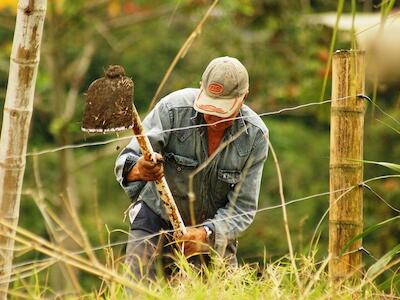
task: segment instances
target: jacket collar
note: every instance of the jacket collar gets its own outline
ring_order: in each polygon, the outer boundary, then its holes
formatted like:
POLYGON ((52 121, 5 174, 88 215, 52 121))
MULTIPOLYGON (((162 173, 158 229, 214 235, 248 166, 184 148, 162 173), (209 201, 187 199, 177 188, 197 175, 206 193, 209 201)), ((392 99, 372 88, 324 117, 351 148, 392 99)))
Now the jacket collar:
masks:
MULTIPOLYGON (((247 128, 245 129, 246 124, 243 117, 242 118, 243 112, 243 108, 241 108, 238 114, 239 118, 235 120, 232 124, 227 130, 224 136, 229 139, 239 131, 244 130, 244 132, 234 141, 231 143, 236 147, 237 151, 240 156, 244 156, 249 154, 252 146, 248 139, 249 135, 247 128)), ((204 117, 203 119, 203 114, 193 110, 194 112, 191 118, 191 124, 196 125, 205 124, 204 117)), ((200 131, 200 135, 203 136, 206 132, 206 127, 201 127, 196 129, 200 131)), ((188 131, 193 132, 193 129, 188 131)), ((191 135, 188 132, 187 135, 191 135)))

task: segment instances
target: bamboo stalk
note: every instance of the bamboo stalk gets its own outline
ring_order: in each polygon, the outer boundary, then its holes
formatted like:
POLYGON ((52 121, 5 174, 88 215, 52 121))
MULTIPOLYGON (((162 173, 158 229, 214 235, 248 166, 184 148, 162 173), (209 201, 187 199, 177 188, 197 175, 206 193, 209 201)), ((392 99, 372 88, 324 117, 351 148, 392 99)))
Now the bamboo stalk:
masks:
MULTIPOLYGON (((3 121, 0 142, 0 219, 6 220, 14 225, 9 231, 10 235, 0 235, 0 277, 9 277, 11 271, 13 252, 15 230, 14 229, 18 222, 21 191, 26 160, 25 158, 31 118, 33 107, 34 92, 40 54, 40 47, 47 4, 46 0, 19 0, 10 64, 9 77, 3 115, 3 121)), ((6 299, 7 295, 8 284, 7 279, 5 284, 0 284, 0 299, 6 299)), ((0 231, 6 230, 0 226, 0 231)))
MULTIPOLYGON (((330 156, 330 192, 355 186, 363 181, 363 165, 361 161, 363 157, 363 133, 365 108, 363 100, 356 95, 364 94, 365 68, 365 53, 361 51, 338 51, 333 55, 332 74, 332 90, 330 156), (344 100, 337 100, 344 97, 349 97, 344 100)), ((340 252, 348 241, 356 235, 362 232, 363 224, 363 190, 361 185, 353 189, 339 199, 341 193, 331 193, 330 198, 329 227, 329 253, 332 258, 329 264, 329 274, 332 280, 336 281, 345 278, 352 272, 357 278, 361 272, 353 272, 361 269, 361 253, 355 250, 361 246, 361 240, 354 243, 350 248, 348 254, 339 257, 340 252)))

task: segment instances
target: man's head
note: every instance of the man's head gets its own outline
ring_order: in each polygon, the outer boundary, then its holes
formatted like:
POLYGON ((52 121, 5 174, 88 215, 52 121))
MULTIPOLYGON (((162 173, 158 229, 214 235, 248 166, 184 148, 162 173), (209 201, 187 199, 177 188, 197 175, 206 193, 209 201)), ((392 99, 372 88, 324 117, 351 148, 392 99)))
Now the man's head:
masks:
POLYGON ((246 68, 242 65, 240 61, 235 58, 226 56, 217 58, 211 61, 203 73, 200 92, 194 103, 194 108, 198 111, 206 115, 210 115, 222 118, 234 117, 238 112, 244 100, 248 93, 249 87, 249 77, 246 68))

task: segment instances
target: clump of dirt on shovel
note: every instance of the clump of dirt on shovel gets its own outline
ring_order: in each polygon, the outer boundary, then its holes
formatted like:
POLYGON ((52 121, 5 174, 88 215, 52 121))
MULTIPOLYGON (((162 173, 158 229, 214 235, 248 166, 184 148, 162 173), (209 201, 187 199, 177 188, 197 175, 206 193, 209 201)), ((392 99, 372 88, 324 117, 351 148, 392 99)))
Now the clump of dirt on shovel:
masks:
POLYGON ((92 132, 100 132, 124 130, 128 128, 132 128, 132 107, 133 85, 133 81, 129 78, 125 76, 125 72, 122 66, 114 65, 108 67, 105 73, 105 77, 95 80, 89 87, 86 96, 86 102, 82 125, 82 130, 92 132))

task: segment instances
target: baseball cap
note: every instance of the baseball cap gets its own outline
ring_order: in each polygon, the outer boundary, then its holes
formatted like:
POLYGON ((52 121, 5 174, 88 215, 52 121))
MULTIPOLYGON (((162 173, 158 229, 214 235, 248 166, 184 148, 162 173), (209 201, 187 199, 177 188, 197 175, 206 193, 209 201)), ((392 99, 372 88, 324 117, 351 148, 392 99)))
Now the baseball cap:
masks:
POLYGON ((213 59, 206 68, 202 76, 201 88, 199 94, 195 100, 194 105, 194 109, 199 112, 220 117, 229 117, 240 107, 245 96, 249 89, 249 78, 247 70, 239 60, 232 57, 226 56, 213 59))

